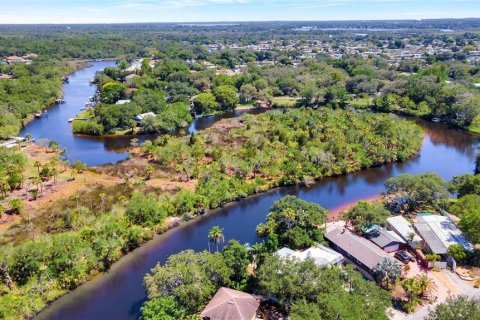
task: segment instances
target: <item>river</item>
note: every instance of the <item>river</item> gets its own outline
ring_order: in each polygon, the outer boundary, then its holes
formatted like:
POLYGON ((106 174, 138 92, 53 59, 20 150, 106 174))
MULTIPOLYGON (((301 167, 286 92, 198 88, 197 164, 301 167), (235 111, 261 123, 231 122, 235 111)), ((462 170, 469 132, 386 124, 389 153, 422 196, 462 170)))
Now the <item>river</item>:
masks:
MULTIPOLYGON (((417 174, 427 172, 435 172, 448 180, 454 176, 466 173, 473 173, 477 159, 480 145, 480 137, 443 125, 418 121, 425 131, 424 143, 418 156, 402 163, 396 163, 366 170, 356 173, 325 179, 309 188, 301 187, 291 187, 279 188, 263 194, 248 198, 213 211, 202 217, 184 224, 161 235, 129 254, 113 265, 109 272, 96 278, 57 300, 35 318, 38 319, 90 319, 108 320, 134 319, 139 316, 139 310, 146 297, 142 282, 143 276, 158 262, 163 263, 171 255, 187 249, 206 250, 208 239, 207 235, 210 228, 217 225, 224 229, 225 240, 236 239, 244 243, 253 243, 260 240, 255 233, 255 228, 258 223, 263 222, 272 203, 286 195, 296 195, 305 200, 315 202, 331 210, 359 200, 378 195, 383 189, 384 180, 402 173, 417 174)), ((202 123, 193 124, 194 128, 188 130, 198 130, 222 117, 205 119, 202 123)), ((69 85, 77 83, 73 75, 69 85)), ((97 149, 96 154, 102 154, 97 149)))
MULTIPOLYGON (((79 160, 89 166, 101 165, 118 162, 127 158, 132 136, 106 136, 100 137, 72 134, 71 124, 67 120, 75 117, 96 92, 96 86, 90 86, 89 81, 94 78, 96 73, 107 67, 115 66, 115 61, 103 61, 99 62, 91 62, 88 66, 77 71, 69 77, 69 82, 63 85, 63 93, 66 103, 53 105, 41 118, 35 119, 27 124, 20 133, 21 137, 28 133, 38 142, 55 140, 65 151, 65 158, 72 163, 79 160)), ((206 117, 195 119, 184 131, 189 134, 207 128, 220 119, 236 117, 245 111, 234 111, 226 114, 206 117)), ((141 142, 155 136, 153 135, 136 136, 141 142)), ((254 110, 250 112, 259 112, 254 110)))

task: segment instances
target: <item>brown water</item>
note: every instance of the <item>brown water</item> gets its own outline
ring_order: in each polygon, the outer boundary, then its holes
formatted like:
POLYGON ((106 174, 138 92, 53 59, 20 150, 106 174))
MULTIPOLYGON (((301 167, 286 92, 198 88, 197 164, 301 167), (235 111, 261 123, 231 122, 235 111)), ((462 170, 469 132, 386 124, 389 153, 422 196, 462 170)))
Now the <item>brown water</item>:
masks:
POLYGON ((402 173, 418 174, 428 172, 435 172, 447 179, 460 174, 473 173, 479 152, 480 137, 439 124, 435 124, 419 121, 426 133, 420 155, 402 163, 395 163, 350 174, 326 179, 310 188, 298 187, 279 188, 268 193, 245 199, 221 209, 216 210, 205 216, 169 231, 128 255, 115 264, 109 272, 86 284, 56 301, 35 319, 103 319, 138 319, 140 308, 146 297, 142 282, 144 275, 158 262, 163 263, 171 255, 187 249, 192 249, 198 251, 207 249, 208 231, 211 227, 217 225, 224 229, 225 240, 236 239, 244 243, 253 243, 260 240, 255 233, 255 228, 258 223, 263 222, 272 203, 286 195, 296 195, 305 200, 315 202, 331 210, 362 199, 373 197, 382 191, 385 180, 402 173))

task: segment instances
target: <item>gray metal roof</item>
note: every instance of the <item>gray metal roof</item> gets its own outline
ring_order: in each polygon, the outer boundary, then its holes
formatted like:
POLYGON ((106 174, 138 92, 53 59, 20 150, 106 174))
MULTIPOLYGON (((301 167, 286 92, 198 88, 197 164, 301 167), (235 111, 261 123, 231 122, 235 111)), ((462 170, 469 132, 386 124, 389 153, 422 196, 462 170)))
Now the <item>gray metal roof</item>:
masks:
POLYGON ((355 235, 348 230, 334 227, 335 228, 327 228, 327 231, 324 237, 330 241, 353 257, 358 261, 370 269, 373 270, 379 262, 386 258, 394 260, 392 257, 368 240, 364 238, 355 235))
POLYGON ((427 244, 431 251, 437 254, 446 254, 448 253, 448 249, 444 246, 441 240, 437 237, 428 224, 428 223, 423 222, 419 222, 414 224, 415 227, 418 232, 427 244))
POLYGON ((374 237, 373 236, 370 240, 378 246, 382 248, 386 248, 385 247, 390 245, 396 243, 404 244, 406 242, 401 239, 400 238, 395 236, 389 232, 385 230, 380 230, 378 236, 374 237))
POLYGON ((388 218, 387 217, 387 222, 390 228, 398 234, 406 241, 408 240, 409 236, 410 233, 414 233, 415 237, 414 235, 413 242, 419 243, 422 240, 416 232, 410 222, 403 217, 404 216, 398 215, 400 216, 396 216, 388 218))

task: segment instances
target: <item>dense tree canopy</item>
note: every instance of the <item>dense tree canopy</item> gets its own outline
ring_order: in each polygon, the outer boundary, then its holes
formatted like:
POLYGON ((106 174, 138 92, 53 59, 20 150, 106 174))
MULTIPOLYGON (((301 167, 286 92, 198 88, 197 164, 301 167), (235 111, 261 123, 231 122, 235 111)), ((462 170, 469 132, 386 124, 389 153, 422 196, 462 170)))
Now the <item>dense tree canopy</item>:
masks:
POLYGON ((257 292, 267 298, 271 298, 278 302, 292 313, 292 319, 300 319, 302 314, 308 312, 304 309, 313 311, 311 315, 320 314, 320 319, 387 319, 386 309, 391 303, 389 293, 377 287, 375 283, 364 279, 359 273, 350 269, 342 270, 335 268, 328 268, 322 269, 316 266, 312 260, 307 260, 303 262, 297 262, 290 260, 282 260, 277 257, 273 256, 268 258, 260 267, 257 274, 258 287, 257 292), (272 274, 277 275, 272 278, 272 274), (365 308, 366 303, 369 307, 365 308))
POLYGON ((460 295, 455 297, 448 298, 446 302, 438 305, 432 310, 429 313, 425 320, 474 320, 480 318, 480 302, 478 299, 465 297, 460 295))
POLYGON ((319 205, 314 203, 304 201, 294 196, 287 196, 278 201, 271 207, 265 224, 260 224, 257 228, 257 232, 261 235, 277 235, 280 246, 286 246, 293 249, 305 249, 313 245, 314 243, 319 242, 323 239, 323 231, 321 228, 326 218, 327 211, 319 205))
POLYGON ((402 197, 407 200, 410 206, 414 208, 418 205, 431 204, 437 204, 443 200, 447 199, 449 195, 447 188, 447 184, 441 177, 434 173, 427 173, 423 174, 417 175, 402 174, 397 177, 389 178, 385 183, 386 190, 387 194, 393 195, 398 197, 402 197))
POLYGON ((343 219, 347 221, 352 224, 355 229, 360 230, 368 228, 374 225, 386 225, 386 220, 390 214, 382 202, 375 202, 371 203, 367 202, 360 202, 349 210, 343 215, 343 219))

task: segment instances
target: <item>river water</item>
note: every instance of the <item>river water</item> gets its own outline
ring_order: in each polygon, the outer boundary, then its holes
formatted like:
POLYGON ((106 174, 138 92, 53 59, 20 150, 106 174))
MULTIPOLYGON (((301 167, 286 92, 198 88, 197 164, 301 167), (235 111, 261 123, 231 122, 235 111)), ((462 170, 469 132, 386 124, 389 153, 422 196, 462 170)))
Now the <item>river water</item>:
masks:
MULTIPOLYGON (((75 117, 96 92, 96 86, 90 86, 89 81, 95 77, 96 72, 100 71, 107 67, 115 66, 115 61, 103 61, 99 62, 91 62, 88 67, 80 69, 69 77, 69 82, 63 85, 63 92, 66 103, 53 105, 40 119, 36 119, 28 123, 19 134, 23 136, 28 132, 38 142, 54 140, 66 150, 65 157, 72 163, 78 160, 90 166, 114 163, 127 158, 132 136, 109 136, 99 137, 80 135, 74 135, 68 119, 75 117)), ((220 119, 239 116, 243 111, 234 111, 226 114, 195 119, 186 129, 186 133, 195 133, 212 125, 220 119)), ((151 135, 137 136, 141 142, 155 136, 151 135)))
MULTIPOLYGON (((478 156, 480 144, 480 137, 440 124, 435 124, 419 121, 425 132, 424 142, 419 156, 402 163, 395 163, 350 174, 326 179, 310 188, 300 187, 291 187, 279 188, 270 192, 245 199, 217 210, 163 234, 129 254, 113 265, 110 271, 85 284, 54 302, 35 319, 97 319, 101 320, 112 319, 118 320, 138 318, 140 307, 147 297, 142 284, 143 276, 158 262, 163 263, 171 255, 187 249, 197 250, 207 250, 208 231, 211 227, 217 225, 224 229, 225 240, 236 239, 243 243, 253 243, 260 240, 255 233, 255 228, 258 223, 263 222, 272 203, 286 195, 295 195, 305 200, 315 202, 331 210, 359 200, 378 195, 383 189, 384 180, 402 173, 418 174, 428 172, 435 172, 447 179, 460 174, 473 173, 478 156)), ((220 117, 206 119, 199 123, 194 123, 190 130, 199 130, 210 125, 220 117)), ((91 90, 75 80, 75 74, 67 87, 78 83, 83 89, 91 90)), ((103 152, 108 158, 113 157, 103 141, 103 152)), ((82 151, 70 150, 71 153, 83 158, 82 151)), ((102 156, 101 147, 97 146, 94 151, 98 156, 102 156)), ((37 128, 36 135, 41 136, 41 129, 37 128)), ((46 129, 53 134, 55 129, 46 129)), ((69 88, 73 92, 79 92, 73 88, 69 88)), ((84 77, 87 82, 89 77, 84 77)), ((75 142, 70 147, 75 147, 75 142)), ((120 158, 120 154, 114 154, 120 158)))

